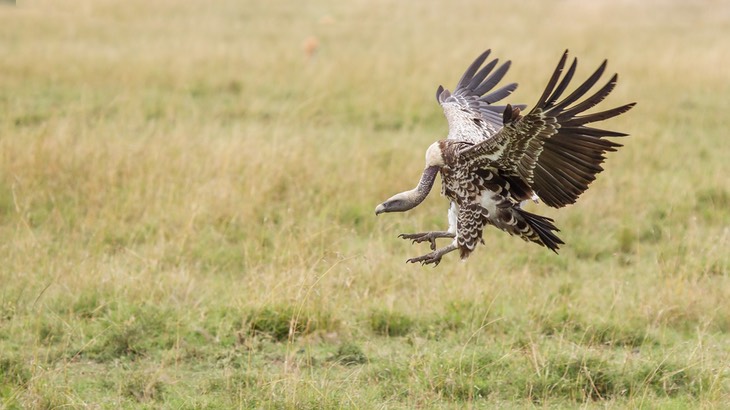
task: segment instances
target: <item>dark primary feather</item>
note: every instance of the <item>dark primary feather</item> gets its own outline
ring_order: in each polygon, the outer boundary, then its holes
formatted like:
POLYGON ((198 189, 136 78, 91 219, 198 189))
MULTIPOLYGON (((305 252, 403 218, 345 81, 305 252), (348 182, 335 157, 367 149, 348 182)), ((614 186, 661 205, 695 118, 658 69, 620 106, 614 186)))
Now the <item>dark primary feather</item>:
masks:
POLYGON ((626 136, 623 133, 584 126, 588 124, 612 118, 631 109, 634 103, 624 105, 604 111, 583 115, 579 115, 598 104, 607 97, 616 85, 618 75, 613 75, 607 83, 590 96, 585 96, 605 72, 606 60, 601 64, 597 70, 564 99, 559 100, 571 81, 578 62, 574 60, 561 80, 567 57, 567 50, 561 58, 542 95, 533 109, 523 117, 515 118, 517 114, 508 107, 503 114, 504 128, 492 138, 467 149, 462 152, 463 157, 475 166, 490 166, 497 167, 505 172, 512 172, 524 179, 548 206, 561 207, 575 202, 602 169, 600 165, 605 159, 605 152, 614 151, 622 145, 603 138, 626 136))
MULTIPOLYGON (((558 86, 556 90, 555 85, 560 77, 566 60, 567 60, 568 53, 566 49, 547 84, 546 88, 541 96, 538 100, 538 105, 540 101, 547 102, 555 99, 552 98, 548 98, 554 88, 556 92, 553 92, 553 98, 558 98, 560 94, 565 88, 572 77, 574 70, 569 70, 560 86, 558 86)), ((577 64, 575 61, 573 65, 577 64)))
POLYGON ((491 53, 491 49, 488 49, 476 58, 465 71, 456 86, 456 90, 462 88, 471 81, 474 75, 486 59, 491 53))
POLYGON ((485 79, 498 63, 499 59, 494 59, 480 69, 478 73, 465 85, 463 84, 457 85, 457 89, 473 89, 475 94, 481 95, 495 86, 501 78, 501 77, 494 79, 495 76, 492 76, 492 81, 484 82, 485 79), (478 91, 481 87, 482 91, 478 91))
MULTIPOLYGON (((556 87, 552 93, 551 97, 546 100, 546 104, 550 105, 554 104, 556 100, 560 97, 565 90, 569 84, 574 74, 577 67, 577 60, 578 59, 574 58, 571 65, 560 84, 556 87)), ((545 93, 547 93, 550 88, 550 84, 546 88, 545 93)), ((557 71, 552 75, 557 76, 561 73, 557 71)), ((567 59, 567 51, 563 54, 567 59)))
MULTIPOLYGON (((490 90, 504 78, 511 65, 511 61, 507 61, 498 68, 489 78, 483 79, 480 77, 476 77, 470 82, 468 86, 463 89, 465 94, 467 93, 475 95, 483 95, 490 90)), ((488 73, 497 63, 499 61, 496 59, 482 69, 488 73)), ((487 96, 482 97, 483 100, 489 98, 495 94, 501 92, 502 89, 500 89, 487 96)), ((502 88, 510 88, 510 93, 514 88, 513 89, 513 83, 502 88)), ((496 98, 497 100, 502 98, 496 98)))

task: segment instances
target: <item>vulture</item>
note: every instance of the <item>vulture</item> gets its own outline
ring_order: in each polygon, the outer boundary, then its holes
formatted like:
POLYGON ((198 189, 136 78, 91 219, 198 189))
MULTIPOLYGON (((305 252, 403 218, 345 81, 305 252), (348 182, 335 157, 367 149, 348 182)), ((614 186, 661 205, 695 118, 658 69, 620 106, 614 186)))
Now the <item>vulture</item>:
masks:
POLYGON ((528 201, 542 202, 548 206, 558 208, 574 203, 601 171, 606 153, 615 150, 622 145, 606 137, 623 137, 629 134, 594 127, 590 125, 625 113, 636 104, 631 103, 597 112, 585 113, 609 95, 617 83, 617 74, 613 74, 605 85, 589 94, 606 69, 607 60, 603 62, 597 70, 565 97, 561 98, 573 79, 577 64, 575 57, 565 71, 569 51, 564 52, 544 91, 532 109, 524 115, 525 105, 493 105, 511 94, 518 87, 515 82, 494 89, 510 68, 510 60, 498 66, 498 58, 484 64, 491 52, 487 49, 469 66, 457 84, 453 93, 439 86, 435 95, 444 112, 449 128, 447 137, 430 145, 426 151, 426 166, 416 188, 396 194, 376 207, 375 214, 407 211, 419 205, 430 192, 438 173, 442 177, 442 194, 449 199, 448 230, 398 235, 415 243, 430 242, 431 252, 406 262, 438 265, 445 254, 458 250, 462 260, 467 258, 482 240, 483 227, 490 225, 530 242, 546 247, 556 253, 563 241, 555 234, 559 231, 552 219, 526 211, 522 206, 528 201), (448 245, 437 249, 436 242, 438 238, 452 239, 448 245))

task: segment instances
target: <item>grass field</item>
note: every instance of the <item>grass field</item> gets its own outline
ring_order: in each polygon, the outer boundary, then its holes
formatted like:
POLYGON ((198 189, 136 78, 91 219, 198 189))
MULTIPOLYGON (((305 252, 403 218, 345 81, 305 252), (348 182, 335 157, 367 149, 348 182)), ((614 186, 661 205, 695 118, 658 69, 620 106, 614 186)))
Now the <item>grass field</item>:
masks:
POLYGON ((730 105, 730 3, 723 1, 611 1, 509 2, 283 1, 261 2, 26 1, 0 9, 0 408, 521 408, 525 407, 722 408, 730 396, 730 146, 728 133, 730 105), (619 72, 619 85, 605 106, 637 101, 639 106, 609 126, 632 134, 578 204, 557 211, 533 204, 531 210, 555 218, 566 243, 559 256, 488 227, 485 242, 465 264, 452 253, 435 269, 403 263, 428 249, 396 238, 399 233, 445 228, 447 202, 436 193, 411 213, 373 216, 374 207, 392 194, 416 186, 428 145, 446 135, 446 123, 433 95, 439 83, 452 89, 468 62, 489 46, 499 58, 514 60, 507 80, 521 83, 511 102, 534 103, 565 47, 580 59, 578 77, 585 77, 607 57, 610 72, 619 72))

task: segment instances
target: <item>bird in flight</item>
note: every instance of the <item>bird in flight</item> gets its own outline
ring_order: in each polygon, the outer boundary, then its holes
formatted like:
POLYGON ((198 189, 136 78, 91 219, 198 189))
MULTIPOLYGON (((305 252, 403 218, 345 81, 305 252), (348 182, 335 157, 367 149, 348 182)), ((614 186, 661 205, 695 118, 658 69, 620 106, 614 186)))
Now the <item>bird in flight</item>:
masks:
POLYGON ((407 262, 438 265, 445 254, 458 250, 462 259, 466 259, 482 240, 483 227, 490 225, 556 252, 564 242, 554 233, 559 231, 551 218, 534 214, 523 209, 523 204, 530 200, 558 208, 574 203, 601 171, 606 152, 614 151, 622 145, 604 138, 625 136, 629 134, 592 127, 588 125, 617 116, 631 109, 635 102, 599 112, 584 114, 609 95, 616 85, 617 75, 613 75, 603 87, 588 95, 605 71, 606 61, 571 93, 561 99, 575 73, 577 62, 575 58, 564 73, 569 51, 564 52, 543 93, 532 110, 523 115, 524 105, 491 105, 509 96, 518 86, 513 83, 494 89, 510 68, 509 60, 498 67, 498 60, 494 59, 484 64, 490 53, 488 49, 470 65, 457 84, 453 93, 439 86, 435 95, 442 107, 449 125, 448 137, 431 144, 426 152, 426 166, 416 188, 396 194, 376 207, 375 214, 408 211, 421 203, 429 193, 439 172, 442 180, 442 194, 450 200, 447 230, 398 235, 415 243, 430 242, 431 253, 411 259, 407 262), (437 249, 436 241, 439 237, 451 239, 451 244, 437 249))

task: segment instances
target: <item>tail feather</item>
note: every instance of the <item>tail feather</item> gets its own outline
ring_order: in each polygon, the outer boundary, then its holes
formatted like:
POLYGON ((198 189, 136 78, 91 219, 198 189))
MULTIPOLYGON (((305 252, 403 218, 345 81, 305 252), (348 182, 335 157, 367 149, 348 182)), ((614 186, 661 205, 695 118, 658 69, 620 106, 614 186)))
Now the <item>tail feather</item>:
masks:
POLYGON ((548 248, 557 254, 560 245, 565 243, 553 232, 557 232, 561 231, 553 224, 554 221, 550 218, 531 213, 519 208, 514 208, 518 214, 526 223, 529 228, 523 233, 523 238, 539 244, 548 248))

